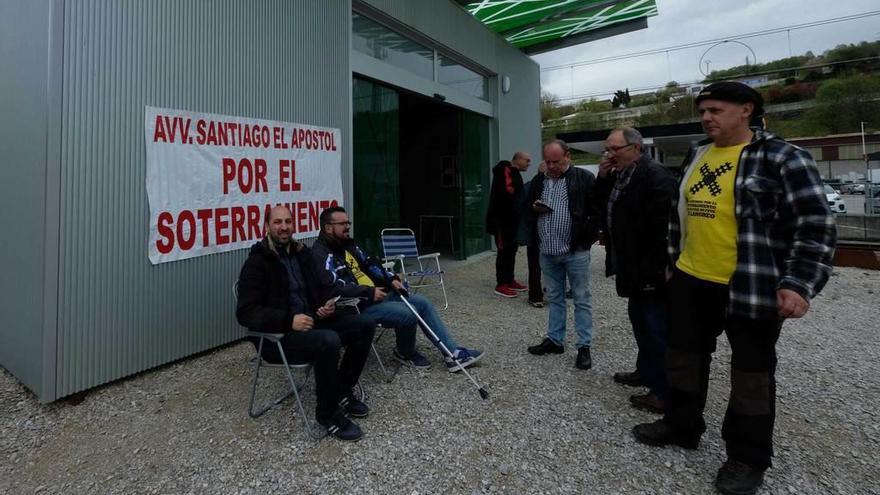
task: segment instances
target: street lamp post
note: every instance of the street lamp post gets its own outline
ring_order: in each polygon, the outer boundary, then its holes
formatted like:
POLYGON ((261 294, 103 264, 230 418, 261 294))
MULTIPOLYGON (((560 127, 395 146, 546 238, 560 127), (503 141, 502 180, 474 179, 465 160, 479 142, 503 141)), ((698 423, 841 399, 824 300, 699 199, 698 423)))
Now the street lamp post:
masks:
POLYGON ((865 160, 865 187, 868 188, 868 183, 871 179, 871 164, 868 160, 868 149, 865 145, 865 122, 864 120, 861 122, 862 126, 862 159, 865 160))
POLYGON ((871 203, 872 193, 872 183, 870 171, 870 164, 866 150, 865 127, 865 122, 861 120, 861 133, 863 157, 865 164, 865 182, 864 186, 865 188, 864 195, 865 199, 864 204, 864 210, 866 214, 872 213, 873 203, 871 203), (869 207, 869 203, 872 205, 869 207))

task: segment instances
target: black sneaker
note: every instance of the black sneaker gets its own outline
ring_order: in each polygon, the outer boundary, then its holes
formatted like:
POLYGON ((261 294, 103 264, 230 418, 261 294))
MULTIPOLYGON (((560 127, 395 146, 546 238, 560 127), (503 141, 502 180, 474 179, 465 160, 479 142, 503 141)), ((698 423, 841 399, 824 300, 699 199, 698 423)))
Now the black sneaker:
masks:
POLYGON ((404 366, 410 367, 419 370, 430 370, 431 364, 426 357, 417 351, 414 350, 409 358, 398 350, 394 348, 393 354, 393 358, 398 362, 404 366))
POLYGON ((533 346, 528 347, 528 352, 534 355, 555 354, 560 354, 564 353, 564 346, 556 344, 548 338, 544 338, 540 344, 533 346))
POLYGON ((629 386, 634 387, 638 387, 647 386, 646 382, 641 375, 639 371, 632 372, 618 372, 613 375, 613 380, 618 383, 629 386))
POLYGON ((353 393, 349 393, 347 396, 340 400, 339 405, 349 415, 353 417, 362 418, 369 416, 369 407, 363 402, 354 397, 353 393))
POLYGON ((751 495, 755 494, 762 483, 765 470, 753 467, 739 461, 728 459, 719 470, 716 478, 715 485, 718 490, 723 494, 728 495, 751 495))
POLYGON ((317 422, 326 429, 328 433, 341 440, 354 442, 359 440, 363 435, 361 428, 354 422, 347 418, 344 412, 341 409, 336 411, 333 415, 328 418, 316 418, 317 422))
POLYGON ((637 424, 632 431, 633 435, 638 442, 646 445, 662 447, 670 444, 677 445, 683 448, 693 450, 697 449, 700 435, 688 435, 677 431, 668 423, 662 419, 650 423, 637 424))
POLYGON ((590 346, 583 346, 578 349, 578 353, 575 364, 576 368, 584 370, 588 370, 592 367, 592 363, 590 351, 590 346))

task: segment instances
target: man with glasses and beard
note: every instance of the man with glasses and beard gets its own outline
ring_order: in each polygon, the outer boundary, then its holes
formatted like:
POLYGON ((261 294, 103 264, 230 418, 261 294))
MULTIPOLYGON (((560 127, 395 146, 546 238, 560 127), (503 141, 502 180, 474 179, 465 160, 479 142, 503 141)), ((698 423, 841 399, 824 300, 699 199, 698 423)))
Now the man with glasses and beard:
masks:
MULTIPOLYGON (((313 247, 313 255, 325 283, 332 287, 333 294, 343 297, 360 299, 359 308, 362 313, 375 319, 377 323, 396 330, 396 348, 393 353, 394 359, 404 365, 419 369, 427 369, 431 366, 427 358, 415 349, 416 327, 420 322, 400 298, 398 291, 406 290, 401 280, 358 246, 350 236, 351 222, 345 209, 341 207, 332 207, 323 211, 320 216, 321 232, 313 247)), ((483 351, 461 347, 454 339, 431 302, 420 295, 410 294, 407 299, 455 358, 444 356, 448 372, 457 372, 478 362, 484 355, 483 351)), ((435 346, 439 348, 438 343, 431 341, 435 346)), ((431 339, 424 328, 424 333, 431 339)))

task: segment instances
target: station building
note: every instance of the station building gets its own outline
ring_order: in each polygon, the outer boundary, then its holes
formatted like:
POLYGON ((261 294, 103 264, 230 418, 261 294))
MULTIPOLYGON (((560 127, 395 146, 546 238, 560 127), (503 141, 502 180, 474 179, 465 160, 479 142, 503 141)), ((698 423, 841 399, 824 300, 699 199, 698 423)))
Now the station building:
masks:
MULTIPOLYGON (((648 17, 658 13, 654 0, 600 1, 302 0, 113 0, 13 0, 0 3, 0 141, 4 179, 0 183, 0 226, 3 230, 1 260, 5 273, 0 279, 0 364, 46 402, 237 340, 242 334, 235 320, 232 286, 248 250, 212 250, 161 264, 150 258, 152 220, 148 137, 184 130, 185 115, 209 115, 311 126, 303 134, 338 153, 339 202, 351 211, 357 236, 379 255, 378 233, 383 227, 416 227, 427 219, 449 222, 452 232, 444 247, 449 255, 462 259, 492 248, 483 228, 492 165, 521 149, 540 156, 540 74, 530 54, 646 27, 648 17), (168 129, 155 130, 148 117, 169 110, 168 129)), ((203 219, 205 238, 210 227, 220 239, 224 220, 217 216, 203 219)), ((251 244, 260 232, 252 226, 237 231, 251 244)), ((240 217, 219 198, 214 211, 240 217)), ((194 224, 182 233, 195 239, 200 229, 194 224)), ((296 203, 298 191, 292 187, 284 198, 296 203)))

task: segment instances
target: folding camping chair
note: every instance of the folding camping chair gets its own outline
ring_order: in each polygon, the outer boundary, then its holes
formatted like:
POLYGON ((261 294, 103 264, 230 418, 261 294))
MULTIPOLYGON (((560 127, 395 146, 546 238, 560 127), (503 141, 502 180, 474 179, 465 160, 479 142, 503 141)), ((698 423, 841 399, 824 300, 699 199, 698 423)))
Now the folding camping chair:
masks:
MULTIPOLYGON (((303 387, 308 380, 313 367, 313 363, 289 363, 284 352, 280 341, 284 335, 280 333, 268 333, 249 330, 245 330, 245 336, 259 339, 256 351, 256 356, 250 360, 252 371, 252 381, 248 413, 251 418, 258 418, 292 396, 295 398, 302 421, 307 435, 317 441, 326 435, 326 430, 312 423, 306 414, 300 393, 303 387), (262 367, 271 368, 280 368, 284 370, 288 381, 289 389, 282 395, 277 397, 258 409, 254 409, 260 371, 262 367), (267 340, 276 346, 283 362, 276 364, 265 362, 262 357, 262 349, 267 340), (300 370, 304 372, 304 379, 298 384, 294 378, 292 370, 300 370)), ((236 301, 238 297, 238 281, 232 286, 236 301)))
POLYGON ((410 228, 388 228, 382 230, 380 235, 384 253, 383 261, 396 263, 400 264, 400 273, 414 294, 421 288, 440 286, 444 299, 443 309, 447 309, 449 304, 443 277, 444 273, 439 262, 440 253, 419 254, 414 233, 410 228), (406 265, 407 261, 414 268, 414 263, 418 265, 418 270, 408 270, 406 265), (415 283, 409 281, 410 277, 416 279, 415 283), (430 266, 433 259, 434 266, 430 266))

